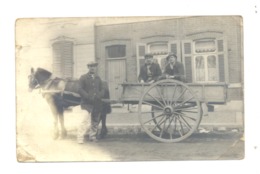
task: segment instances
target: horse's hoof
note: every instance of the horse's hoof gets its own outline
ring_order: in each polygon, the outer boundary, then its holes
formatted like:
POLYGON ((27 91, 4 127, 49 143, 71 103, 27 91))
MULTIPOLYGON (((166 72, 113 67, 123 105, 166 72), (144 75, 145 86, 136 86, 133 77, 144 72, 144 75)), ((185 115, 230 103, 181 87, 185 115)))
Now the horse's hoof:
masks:
POLYGON ((67 131, 62 131, 61 135, 61 139, 63 139, 67 137, 67 131))

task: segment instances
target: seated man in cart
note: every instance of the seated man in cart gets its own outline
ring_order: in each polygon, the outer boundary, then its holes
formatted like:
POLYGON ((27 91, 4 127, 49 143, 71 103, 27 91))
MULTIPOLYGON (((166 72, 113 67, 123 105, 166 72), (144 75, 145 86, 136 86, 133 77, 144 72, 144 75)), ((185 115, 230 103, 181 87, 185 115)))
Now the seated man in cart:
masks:
POLYGON ((159 64, 154 62, 153 59, 153 55, 151 54, 146 54, 145 57, 145 63, 140 69, 140 73, 138 77, 139 82, 144 83, 153 83, 158 80, 158 79, 162 74, 161 68, 160 68, 159 64))
POLYGON ((178 61, 177 60, 177 56, 175 54, 171 53, 170 52, 166 58, 167 64, 165 68, 164 72, 161 78, 163 79, 167 78, 165 79, 173 79, 181 81, 184 81, 184 68, 182 63, 178 61))

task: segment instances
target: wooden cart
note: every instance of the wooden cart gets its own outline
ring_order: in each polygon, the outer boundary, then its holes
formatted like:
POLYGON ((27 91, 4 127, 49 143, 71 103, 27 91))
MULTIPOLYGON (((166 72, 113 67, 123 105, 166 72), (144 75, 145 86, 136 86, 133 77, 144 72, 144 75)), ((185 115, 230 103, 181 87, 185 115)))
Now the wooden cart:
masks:
MULTIPOLYGON (((206 84, 198 83, 185 83, 171 79, 163 79, 151 84, 145 83, 122 83, 123 88, 120 100, 118 102, 126 104, 138 104, 138 115, 141 126, 150 137, 161 142, 178 142, 183 140, 190 136, 195 131, 196 131, 201 121, 202 117, 208 110, 207 105, 212 104, 225 104, 227 100, 227 83, 210 83, 206 84)), ((43 94, 48 93, 60 93, 59 97, 63 98, 61 105, 66 108, 66 107, 79 105, 81 100, 80 96, 77 92, 79 87, 78 80, 61 80, 60 78, 49 79, 47 83, 43 83, 49 86, 41 86, 43 94), (64 89, 57 88, 58 83, 66 84, 64 89), (51 89, 51 84, 55 84, 51 89)), ((36 73, 46 72, 41 69, 38 72, 34 73, 30 76, 30 86, 36 87, 40 79, 34 78, 36 73)), ((103 101, 111 103, 113 101, 104 98, 103 101)), ((106 86, 105 81, 103 86, 106 86)), ((109 94, 108 88, 106 88, 108 93, 109 94)))
POLYGON ((195 131, 196 131, 201 121, 203 114, 207 113, 207 105, 212 104, 225 104, 226 100, 227 87, 226 83, 205 84, 196 83, 183 83, 179 81, 171 79, 164 79, 152 84, 130 83, 122 83, 123 91, 119 102, 126 104, 138 104, 138 115, 140 123, 145 132, 152 138, 161 142, 178 142, 187 138, 195 131))

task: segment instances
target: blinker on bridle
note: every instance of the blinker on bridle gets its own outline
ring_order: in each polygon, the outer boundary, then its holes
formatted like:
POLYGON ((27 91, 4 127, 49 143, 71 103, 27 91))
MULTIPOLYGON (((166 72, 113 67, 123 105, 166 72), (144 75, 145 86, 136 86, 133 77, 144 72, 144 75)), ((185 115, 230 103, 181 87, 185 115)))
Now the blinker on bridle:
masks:
POLYGON ((38 81, 33 75, 29 75, 28 78, 30 79, 30 83, 35 84, 37 84, 32 88, 34 89, 38 89, 40 86, 38 81))

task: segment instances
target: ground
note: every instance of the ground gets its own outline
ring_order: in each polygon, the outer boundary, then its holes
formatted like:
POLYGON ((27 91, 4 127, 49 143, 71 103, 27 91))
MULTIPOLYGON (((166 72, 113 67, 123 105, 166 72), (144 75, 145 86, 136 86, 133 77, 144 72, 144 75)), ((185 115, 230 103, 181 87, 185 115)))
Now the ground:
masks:
POLYGON ((64 139, 52 140, 51 135, 51 130, 52 126, 51 117, 48 107, 44 102, 45 101, 36 95, 30 99, 29 106, 28 103, 19 104, 17 118, 17 160, 21 162, 38 162, 83 161, 167 161, 190 160, 239 160, 244 158, 244 141, 240 139, 243 135, 243 132, 237 131, 219 131, 195 133, 187 139, 178 143, 161 143, 154 140, 144 133, 137 133, 128 134, 125 132, 118 133, 114 132, 109 132, 108 136, 97 143, 87 142, 86 140, 85 144, 77 144, 76 137, 76 127, 78 123, 77 114, 70 113, 65 115, 65 122, 68 132, 68 136, 64 139))

